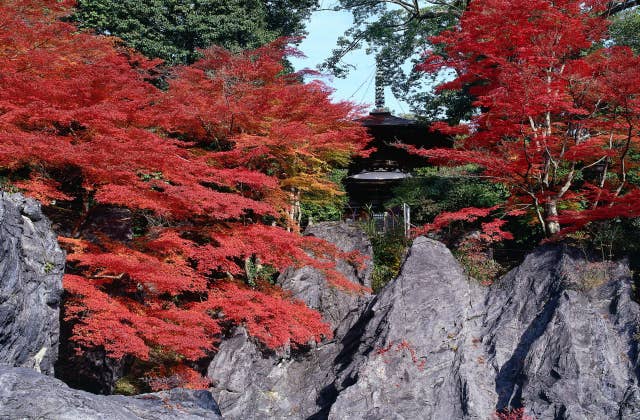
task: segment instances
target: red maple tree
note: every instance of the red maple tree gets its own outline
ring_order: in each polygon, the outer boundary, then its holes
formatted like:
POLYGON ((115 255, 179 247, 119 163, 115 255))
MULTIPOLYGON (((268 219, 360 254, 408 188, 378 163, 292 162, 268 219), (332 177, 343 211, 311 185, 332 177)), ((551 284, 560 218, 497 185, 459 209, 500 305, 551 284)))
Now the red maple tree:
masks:
POLYGON ((431 39, 432 43, 443 44, 443 52, 428 54, 421 66, 425 71, 455 70, 455 79, 440 86, 441 90, 468 87, 479 112, 468 123, 453 127, 437 123, 435 128, 459 136, 455 150, 415 150, 420 154, 444 165, 474 164, 484 169, 483 175, 509 186, 511 197, 501 210, 510 215, 529 215, 536 218, 547 237, 579 228, 592 221, 622 216, 640 215, 640 190, 629 182, 629 172, 636 164, 632 152, 637 151, 640 126, 640 60, 630 49, 611 45, 607 40, 608 21, 604 13, 610 2, 599 0, 478 0, 472 2, 456 27, 431 39))
POLYGON ((204 59, 191 67, 178 68, 171 76, 168 90, 162 91, 150 83, 159 64, 121 47, 115 39, 86 34, 60 19, 69 14, 74 1, 42 0, 11 0, 0 3, 0 172, 6 188, 18 188, 44 202, 60 229, 60 241, 68 252, 65 319, 73 324, 72 338, 80 349, 103 348, 111 358, 129 355, 146 361, 153 354, 164 354, 171 363, 154 370, 156 378, 149 382, 164 388, 162 377, 184 378, 172 384, 198 386, 205 384, 186 364, 211 354, 225 329, 241 324, 265 346, 302 345, 332 335, 320 315, 266 281, 248 286, 244 267, 248 258, 275 269, 309 264, 324 270, 337 287, 358 289, 338 275, 332 262, 336 257, 349 258, 321 241, 287 231, 291 225, 289 192, 309 187, 330 190, 334 187, 321 180, 331 163, 342 162, 366 144, 364 130, 351 121, 352 106, 346 103, 332 104, 324 87, 304 84, 284 73, 282 42, 237 56, 218 49, 207 50, 204 59), (105 209, 125 210, 136 230, 134 238, 114 236, 93 228, 96 213, 105 209))
POLYGON ((352 123, 360 109, 347 102, 334 104, 330 102, 327 88, 319 83, 302 84, 298 82, 299 74, 283 74, 282 53, 296 54, 295 50, 286 49, 286 40, 280 40, 268 46, 239 54, 233 54, 221 48, 211 48, 203 52, 204 57, 195 64, 176 69, 177 78, 169 81, 169 90, 159 106, 164 109, 162 125, 182 134, 201 145, 223 149, 217 156, 227 168, 246 168, 268 174, 279 180, 279 185, 287 194, 283 198, 289 206, 288 216, 294 225, 300 221, 299 202, 303 196, 313 197, 322 201, 340 193, 326 175, 331 167, 347 164, 351 155, 362 150, 367 140, 364 129, 352 123), (234 146, 227 150, 230 143, 234 146))

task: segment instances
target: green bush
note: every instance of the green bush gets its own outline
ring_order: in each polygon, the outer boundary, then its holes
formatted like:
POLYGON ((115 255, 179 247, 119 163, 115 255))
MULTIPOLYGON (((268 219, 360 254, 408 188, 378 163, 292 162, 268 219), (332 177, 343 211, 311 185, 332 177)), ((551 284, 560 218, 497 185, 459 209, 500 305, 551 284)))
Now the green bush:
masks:
POLYGON ((494 283, 502 274, 506 273, 506 268, 494 259, 493 255, 487 252, 487 249, 472 242, 468 242, 453 251, 454 255, 463 268, 466 274, 479 282, 481 285, 488 286, 494 283))
MULTIPOLYGON (((416 170, 416 175, 400 184, 394 191, 395 197, 385 204, 390 207, 406 203, 411 206, 411 221, 413 225, 419 226, 432 222, 441 212, 453 212, 468 207, 488 208, 504 202, 508 199, 509 193, 506 187, 499 183, 489 181, 481 177, 481 171, 473 165, 439 168, 427 167, 416 170)), ((458 249, 461 239, 471 232, 478 229, 482 220, 473 223, 457 222, 435 236, 453 249, 469 274, 481 281, 487 283, 506 270, 520 263, 524 255, 540 243, 543 235, 533 213, 530 218, 509 218, 504 229, 514 234, 514 240, 491 244, 492 258, 481 258, 465 249, 458 249)))
POLYGON ((363 228, 371 241, 373 252, 372 288, 374 293, 378 293, 387 283, 397 277, 399 274, 410 240, 406 238, 402 229, 398 229, 390 231, 384 233, 376 231, 373 220, 367 222, 363 222, 363 228))
POLYGON ((271 284, 275 284, 279 271, 274 267, 270 265, 263 265, 254 255, 250 258, 245 258, 245 278, 248 285, 255 288, 259 282, 267 282, 271 284))
POLYGON ((128 377, 124 377, 116 381, 113 394, 116 394, 129 396, 139 394, 140 391, 135 381, 128 377))
POLYGON ((422 168, 417 170, 415 176, 404 181, 394 189, 394 198, 385 204, 388 208, 407 203, 411 208, 412 224, 419 225, 431 222, 440 212, 455 211, 467 207, 491 207, 506 200, 508 193, 507 189, 502 185, 476 177, 476 169, 470 165, 456 168, 422 168))
POLYGON ((330 181, 337 185, 339 190, 344 194, 332 197, 328 199, 325 197, 313 197, 303 196, 301 200, 301 226, 307 226, 311 220, 314 223, 326 221, 337 221, 341 220, 343 212, 348 200, 344 186, 344 180, 348 174, 346 169, 333 168, 327 176, 330 181))

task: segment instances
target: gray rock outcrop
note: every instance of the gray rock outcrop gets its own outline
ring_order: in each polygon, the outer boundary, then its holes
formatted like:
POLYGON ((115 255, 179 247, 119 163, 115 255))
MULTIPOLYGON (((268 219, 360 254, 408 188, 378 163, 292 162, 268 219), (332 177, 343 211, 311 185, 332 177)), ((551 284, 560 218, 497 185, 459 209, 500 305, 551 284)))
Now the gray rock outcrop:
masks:
MULTIPOLYGON (((361 314, 361 309, 372 297, 367 293, 355 293, 347 291, 328 285, 323 273, 312 267, 306 267, 296 269, 290 268, 279 277, 278 283, 282 288, 291 292, 293 297, 303 301, 309 307, 319 311, 323 316, 324 320, 330 323, 334 330, 334 337, 341 338, 355 323, 361 314)), ((349 280, 355 284, 370 288, 373 265, 373 256, 372 245, 365 232, 356 223, 330 222, 324 222, 309 226, 305 232, 305 236, 313 236, 328 241, 344 252, 359 252, 364 258, 364 264, 360 267, 342 259, 336 260, 336 268, 349 280)))
POLYGON ((638 341, 634 336, 640 323, 640 308, 632 299, 631 274, 625 263, 592 263, 579 251, 563 246, 547 246, 538 249, 527 257, 523 264, 489 288, 482 289, 466 279, 444 245, 419 237, 413 245, 399 277, 382 290, 361 320, 361 332, 352 349, 342 353, 347 356, 337 361, 336 398, 328 418, 391 419, 487 419, 497 410, 525 407, 526 413, 537 419, 640 419, 638 341))
POLYGON ((51 231, 50 221, 43 215, 38 201, 25 198, 21 195, 0 192, 0 363, 32 368, 49 375, 53 374, 58 352, 59 330, 59 314, 65 256, 58 244, 56 235, 51 231))
POLYGON ((469 281, 447 248, 441 243, 422 237, 415 241, 402 268, 400 276, 382 290, 363 315, 351 349, 345 349, 343 358, 337 361, 338 373, 335 383, 337 398, 330 411, 329 418, 388 419, 438 419, 485 418, 494 411, 491 397, 492 387, 490 367, 477 361, 487 356, 477 342, 483 337, 480 333, 486 290, 474 282, 469 281))
POLYGON ((217 391, 223 401, 222 411, 228 418, 373 419, 489 419, 497 410, 523 408, 527 414, 537 419, 572 420, 616 419, 629 420, 640 418, 640 363, 637 331, 640 325, 640 307, 633 299, 631 272, 625 262, 590 262, 582 252, 563 245, 544 246, 531 253, 524 262, 490 287, 483 287, 467 277, 443 244, 419 237, 411 247, 399 277, 383 288, 377 296, 360 306, 360 317, 335 341, 295 354, 266 355, 241 330, 230 340, 224 343, 209 370, 210 377, 219 379, 217 391))
POLYGON ((333 362, 340 348, 336 342, 326 343, 305 351, 278 353, 262 351, 247 335, 244 329, 236 329, 235 335, 221 343, 219 351, 209 367, 208 376, 213 382, 212 392, 226 419, 301 419, 310 417, 331 401, 324 399, 321 390, 333 382, 333 362))
MULTIPOLYGON (((213 393, 227 419, 270 419, 274 418, 291 419, 306 418, 316 413, 333 401, 332 393, 322 389, 332 385, 334 360, 342 349, 340 341, 357 320, 372 296, 367 293, 356 293, 342 290, 329 285, 321 272, 311 267, 286 270, 278 280, 280 286, 292 292, 293 297, 302 300, 310 307, 318 310, 334 329, 334 340, 304 349, 282 349, 276 352, 267 351, 254 343, 242 328, 237 329, 234 336, 222 342, 218 352, 208 368, 208 376, 213 382, 213 393)), ((337 267, 351 282, 368 287, 371 283, 372 259, 372 247, 366 235, 356 224, 329 222, 311 226, 305 233, 331 242, 344 252, 358 251, 367 257, 364 267, 355 267, 347 261, 338 261, 337 267)))
POLYGON ((541 248, 529 255, 521 265, 506 276, 491 290, 484 320, 483 343, 490 355, 488 362, 495 371, 496 408, 524 406, 530 414, 540 419, 640 419, 640 364, 637 332, 640 325, 640 307, 632 298, 632 279, 630 270, 624 262, 588 262, 579 250, 561 246, 541 248))
POLYGON ((0 419, 45 419, 68 420, 121 420, 144 419, 150 420, 197 419, 221 419, 220 412, 214 399, 208 391, 200 391, 180 389, 140 395, 133 397, 96 395, 67 387, 64 383, 54 378, 40 374, 30 369, 12 367, 0 364, 0 419))

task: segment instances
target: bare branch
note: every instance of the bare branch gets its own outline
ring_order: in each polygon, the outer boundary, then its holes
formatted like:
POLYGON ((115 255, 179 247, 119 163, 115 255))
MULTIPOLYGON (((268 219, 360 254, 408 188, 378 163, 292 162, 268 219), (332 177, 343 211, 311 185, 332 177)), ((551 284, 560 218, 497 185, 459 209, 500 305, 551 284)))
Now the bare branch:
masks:
POLYGON ((609 6, 607 10, 604 14, 605 16, 609 16, 613 15, 640 5, 640 0, 628 0, 624 1, 611 1, 609 6))

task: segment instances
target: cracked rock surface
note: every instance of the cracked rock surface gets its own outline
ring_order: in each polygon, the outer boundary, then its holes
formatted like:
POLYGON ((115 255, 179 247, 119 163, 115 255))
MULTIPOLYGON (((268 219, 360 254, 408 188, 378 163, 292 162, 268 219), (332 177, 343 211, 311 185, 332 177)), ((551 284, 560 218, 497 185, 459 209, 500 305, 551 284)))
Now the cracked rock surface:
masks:
MULTIPOLYGON (((330 323, 333 328, 335 337, 342 337, 355 323, 360 315, 362 307, 371 299, 371 295, 367 293, 351 293, 328 285, 323 273, 312 267, 307 266, 299 269, 288 268, 278 279, 278 283, 282 288, 291 292, 293 297, 302 301, 308 306, 319 311, 323 316, 324 320, 330 323)), ((364 256, 364 265, 359 267, 347 261, 339 260, 335 263, 337 268, 350 282, 370 288, 373 268, 373 252, 371 243, 364 231, 356 223, 334 222, 323 222, 308 227, 305 231, 305 236, 313 236, 328 241, 344 252, 351 252, 356 251, 364 256)))
POLYGON ((399 277, 387 285, 365 311, 352 335, 352 341, 337 360, 337 377, 334 383, 337 397, 329 412, 329 418, 387 419, 392 418, 403 419, 486 418, 486 414, 492 412, 492 387, 490 367, 477 361, 485 354, 479 343, 486 290, 473 281, 469 281, 447 248, 441 243, 420 237, 413 243, 399 277))
POLYGON ((0 192, 0 363, 32 368, 52 376, 58 353, 59 327, 59 313, 62 290, 62 278, 65 261, 65 255, 58 245, 56 235, 52 232, 50 223, 41 210, 40 205, 36 200, 26 198, 19 194, 9 194, 0 192))
POLYGON ((351 349, 346 348, 337 360, 336 400, 331 406, 329 418, 388 419, 487 419, 497 410, 525 407, 526 413, 537 419, 640 419, 639 362, 636 332, 640 322, 640 307, 632 299, 632 274, 624 262, 589 262, 580 251, 561 245, 541 247, 530 254, 523 263, 489 288, 481 288, 466 278, 443 244, 419 237, 414 243, 400 276, 380 293, 364 314, 351 349))
POLYGON ((631 298, 633 293, 630 269, 624 262, 588 262, 579 250, 563 246, 549 246, 540 248, 529 255, 521 265, 509 273, 492 289, 487 300, 483 343, 489 355, 488 363, 492 366, 496 396, 496 407, 524 406, 530 414, 540 419, 640 419, 640 391, 638 387, 640 364, 636 332, 640 324, 640 307, 631 298))
POLYGON ((332 342, 298 352, 265 353, 240 329, 232 339, 223 343, 209 370, 210 377, 218 380, 217 390, 225 418, 374 419, 490 419, 497 410, 520 408, 537 419, 615 419, 634 420, 640 418, 640 360, 636 333, 640 323, 640 306, 633 300, 632 277, 626 262, 592 262, 581 251, 562 245, 548 245, 534 250, 521 265, 488 288, 467 277, 444 244, 425 238, 415 239, 398 278, 388 284, 379 294, 350 307, 359 314, 332 342))
MULTIPOLYGON (((344 291, 328 285, 323 274, 312 267, 286 270, 278 280, 279 285, 312 308, 318 310, 333 328, 334 340, 304 349, 281 349, 275 352, 264 349, 251 340, 243 328, 237 329, 234 335, 221 343, 218 352, 209 366, 207 375, 213 382, 213 393, 226 419, 298 419, 312 416, 332 401, 333 395, 323 388, 330 387, 333 381, 334 360, 342 348, 340 341, 358 319, 364 306, 372 299, 370 294, 344 291)), ((345 261, 338 261, 337 268, 352 282, 368 287, 371 283, 372 262, 373 258, 371 244, 364 232, 355 224, 332 222, 324 222, 309 227, 305 233, 330 241, 344 252, 357 251, 368 257, 364 267, 358 268, 345 261)))
POLYGON ((201 391, 178 389, 128 397, 116 395, 112 396, 97 395, 67 387, 62 381, 40 374, 31 369, 10 367, 6 365, 0 365, 0 419, 45 419, 68 420, 125 420, 142 419, 149 420, 198 419, 222 419, 216 403, 208 391, 201 391))

